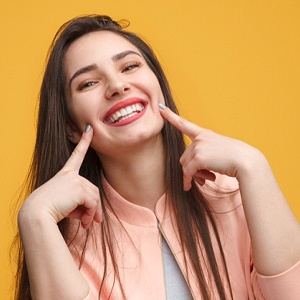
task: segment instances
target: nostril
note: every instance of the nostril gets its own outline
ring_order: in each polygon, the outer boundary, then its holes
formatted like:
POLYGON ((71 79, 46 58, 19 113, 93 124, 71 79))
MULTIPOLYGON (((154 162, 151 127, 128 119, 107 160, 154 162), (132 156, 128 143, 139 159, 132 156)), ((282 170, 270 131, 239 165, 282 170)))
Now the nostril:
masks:
POLYGON ((122 84, 116 84, 112 86, 108 87, 107 92, 107 97, 109 98, 113 98, 128 92, 129 90, 130 92, 130 87, 129 85, 125 83, 120 83, 122 84))

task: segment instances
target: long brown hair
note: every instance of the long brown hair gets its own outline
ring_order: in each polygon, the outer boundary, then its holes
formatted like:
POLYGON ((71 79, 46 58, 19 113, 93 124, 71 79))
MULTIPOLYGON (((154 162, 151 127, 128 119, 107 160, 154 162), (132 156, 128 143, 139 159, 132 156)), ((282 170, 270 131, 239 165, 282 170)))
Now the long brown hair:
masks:
MULTIPOLYGON (((135 34, 124 29, 128 22, 115 22, 109 16, 89 15, 75 18, 65 23, 58 31, 53 41, 48 54, 48 60, 40 92, 40 97, 36 143, 31 166, 27 180, 27 193, 30 193, 50 179, 62 168, 74 149, 74 145, 68 139, 66 133, 66 123, 71 121, 67 107, 65 91, 65 74, 63 59, 65 54, 72 42, 84 35, 94 31, 107 30, 118 34, 126 39, 139 49, 147 63, 158 79, 167 106, 173 111, 178 113, 177 109, 173 100, 168 82, 162 68, 155 55, 148 44, 135 34)), ((162 131, 165 149, 165 165, 166 191, 168 202, 174 214, 174 224, 178 230, 180 239, 185 255, 185 261, 189 260, 196 276, 198 287, 204 299, 216 299, 216 295, 211 295, 211 289, 208 285, 199 259, 205 257, 207 261, 206 267, 212 278, 212 284, 216 286, 219 298, 224 300, 232 297, 232 291, 226 294, 225 285, 230 286, 229 278, 217 228, 207 203, 194 183, 190 191, 184 192, 183 188, 182 171, 179 160, 186 147, 181 132, 166 122, 162 131), (217 263, 215 251, 221 253, 222 260, 221 265, 217 263), (212 239, 217 241, 218 249, 214 249, 212 245, 212 239), (221 279, 221 269, 225 271, 226 277, 221 279)), ((102 169, 100 161, 94 150, 90 148, 81 167, 80 174, 85 177, 99 187, 104 213, 105 209, 103 201, 109 201, 104 192, 99 175, 102 169)), ((20 300, 31 299, 30 292, 30 285, 23 250, 19 237, 19 264, 17 279, 16 299, 20 300)), ((108 245, 108 253, 102 253, 105 259, 110 255, 113 262, 115 262, 113 249, 111 249, 112 239, 107 228, 108 224, 102 225, 103 238, 101 243, 108 245)), ((68 220, 65 219, 58 224, 62 234, 68 244, 68 220)), ((114 264, 115 276, 122 288, 122 283, 118 274, 118 265, 114 264)), ((105 269, 104 271, 102 283, 105 281, 105 269)), ((101 296, 101 287, 99 293, 101 296)))

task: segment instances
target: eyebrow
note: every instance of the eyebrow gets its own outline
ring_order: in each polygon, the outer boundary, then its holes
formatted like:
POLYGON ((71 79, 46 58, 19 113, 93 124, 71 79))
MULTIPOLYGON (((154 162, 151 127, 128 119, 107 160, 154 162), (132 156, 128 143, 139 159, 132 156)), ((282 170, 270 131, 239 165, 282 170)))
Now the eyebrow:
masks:
MULTIPOLYGON (((70 87, 73 80, 80 75, 97 69, 98 68, 96 64, 92 64, 81 68, 74 73, 69 82, 69 87, 70 87)), ((141 55, 140 54, 136 52, 131 50, 127 50, 112 56, 112 60, 115 62, 116 62, 122 59, 128 55, 132 54, 137 55, 141 57, 141 55)))
POLYGON ((82 68, 81 68, 74 73, 69 82, 69 87, 70 87, 73 80, 80 75, 97 69, 97 65, 96 64, 92 64, 87 66, 86 66, 82 68))
POLYGON ((115 62, 122 59, 128 55, 132 54, 137 55, 141 57, 141 55, 140 54, 136 52, 131 50, 126 50, 128 51, 124 51, 113 56, 112 55, 112 60, 115 62))

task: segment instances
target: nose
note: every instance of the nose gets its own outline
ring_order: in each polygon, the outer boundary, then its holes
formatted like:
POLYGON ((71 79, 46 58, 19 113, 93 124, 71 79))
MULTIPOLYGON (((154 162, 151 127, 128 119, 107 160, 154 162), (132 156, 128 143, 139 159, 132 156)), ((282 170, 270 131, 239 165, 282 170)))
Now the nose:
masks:
POLYGON ((117 76, 115 76, 109 80, 108 83, 106 93, 106 97, 107 99, 116 98, 117 96, 121 96, 127 93, 130 89, 130 84, 123 79, 117 76))

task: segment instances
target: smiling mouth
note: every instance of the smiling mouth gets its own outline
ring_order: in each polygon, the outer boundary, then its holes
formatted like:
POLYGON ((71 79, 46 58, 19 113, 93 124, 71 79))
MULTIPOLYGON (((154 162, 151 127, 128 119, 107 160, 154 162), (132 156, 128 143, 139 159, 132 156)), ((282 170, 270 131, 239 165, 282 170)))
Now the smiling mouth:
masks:
POLYGON ((137 103, 135 104, 129 105, 115 112, 109 116, 105 119, 105 123, 110 124, 115 124, 119 122, 134 116, 138 114, 144 110, 145 106, 141 103, 137 103))

